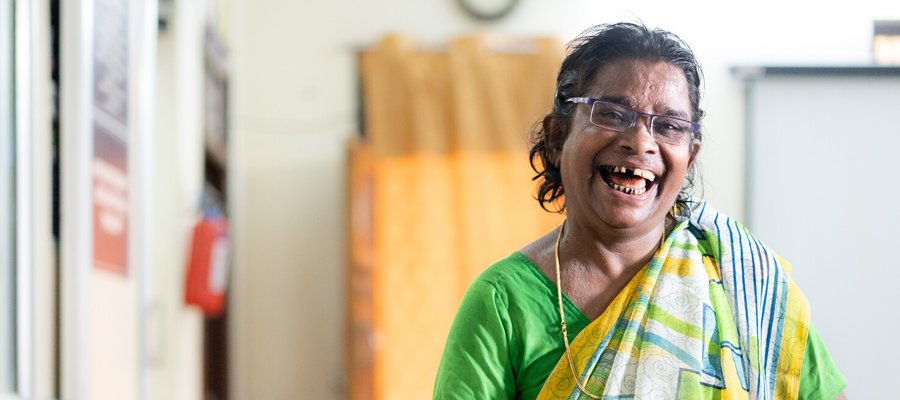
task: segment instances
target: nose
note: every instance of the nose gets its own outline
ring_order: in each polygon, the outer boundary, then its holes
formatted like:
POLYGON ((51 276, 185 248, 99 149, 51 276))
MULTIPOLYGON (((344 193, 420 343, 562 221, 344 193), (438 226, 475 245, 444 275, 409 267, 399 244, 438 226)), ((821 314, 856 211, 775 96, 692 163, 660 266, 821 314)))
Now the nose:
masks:
POLYGON ((652 154, 658 152, 658 145, 651 131, 651 117, 646 115, 640 115, 631 127, 622 131, 618 137, 618 142, 619 146, 636 154, 648 153, 652 154))

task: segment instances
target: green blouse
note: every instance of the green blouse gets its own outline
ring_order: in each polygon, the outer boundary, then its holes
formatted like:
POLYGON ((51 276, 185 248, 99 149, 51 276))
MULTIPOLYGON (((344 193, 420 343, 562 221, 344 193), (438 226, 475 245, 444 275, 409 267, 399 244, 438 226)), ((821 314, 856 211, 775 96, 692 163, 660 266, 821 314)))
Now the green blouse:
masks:
MULTIPOLYGON (((555 284, 524 255, 517 252, 486 269, 471 285, 465 294, 450 331, 438 372, 434 390, 434 399, 535 399, 543 384, 564 352, 559 324, 555 284)), ((831 400, 845 388, 846 380, 836 368, 816 331, 811 326, 802 367, 799 400, 823 399, 831 400)), ((563 299, 570 340, 591 322, 565 295, 563 299)))

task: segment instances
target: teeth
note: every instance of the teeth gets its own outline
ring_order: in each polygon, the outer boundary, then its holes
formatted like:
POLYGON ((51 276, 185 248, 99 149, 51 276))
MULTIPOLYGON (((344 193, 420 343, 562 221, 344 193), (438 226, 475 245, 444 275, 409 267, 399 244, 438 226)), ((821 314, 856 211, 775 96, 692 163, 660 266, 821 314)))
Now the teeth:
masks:
POLYGON ((656 178, 655 174, 649 171, 640 169, 636 169, 632 172, 636 175, 646 179, 651 182, 653 182, 656 178))
POLYGON ((646 179, 651 183, 655 181, 656 175, 650 171, 638 168, 631 170, 623 166, 614 166, 610 167, 605 167, 604 169, 610 172, 625 174, 631 174, 646 179))
POLYGON ((640 195, 646 192, 646 188, 642 188, 638 189, 619 185, 614 183, 607 183, 614 189, 622 192, 628 194, 636 195, 640 195))

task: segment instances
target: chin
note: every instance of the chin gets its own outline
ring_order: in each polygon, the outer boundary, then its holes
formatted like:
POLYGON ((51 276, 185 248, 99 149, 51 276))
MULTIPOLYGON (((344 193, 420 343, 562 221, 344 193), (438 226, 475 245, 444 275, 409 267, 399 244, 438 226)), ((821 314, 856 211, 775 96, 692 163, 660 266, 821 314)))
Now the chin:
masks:
POLYGON ((632 210, 620 210, 617 212, 608 212, 614 210, 607 210, 606 215, 603 219, 608 226, 621 229, 636 228, 642 226, 651 226, 664 220, 656 215, 657 213, 652 210, 630 209, 632 210))

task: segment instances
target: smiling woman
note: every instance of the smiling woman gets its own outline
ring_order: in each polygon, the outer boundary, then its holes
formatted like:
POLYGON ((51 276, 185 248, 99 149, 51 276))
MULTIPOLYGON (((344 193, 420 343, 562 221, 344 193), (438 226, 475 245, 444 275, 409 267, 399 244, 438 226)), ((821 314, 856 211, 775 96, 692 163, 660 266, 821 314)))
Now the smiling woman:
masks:
POLYGON ((790 278, 790 265, 750 234, 744 227, 691 195, 696 158, 701 148, 700 67, 689 47, 671 33, 630 23, 596 26, 571 43, 558 75, 553 107, 533 133, 530 157, 539 182, 538 200, 542 208, 566 214, 565 223, 487 269, 469 287, 450 331, 433 394, 439 399, 486 398, 646 398, 669 399, 722 398, 785 399, 834 399, 846 385, 809 321, 808 302, 790 278))

